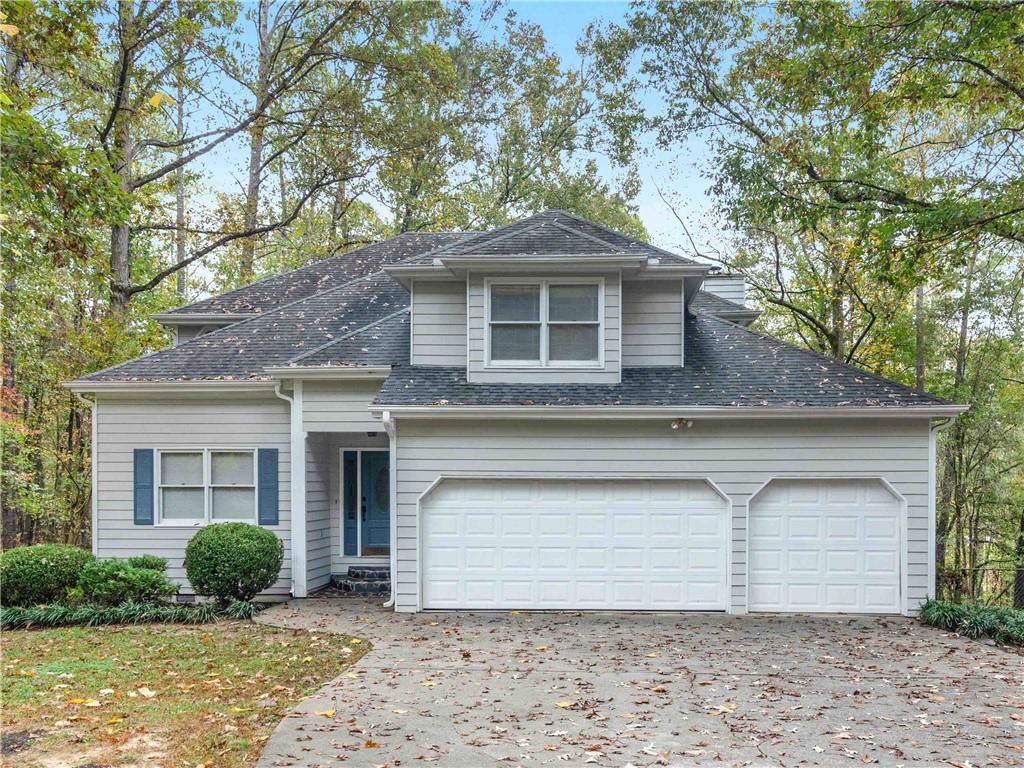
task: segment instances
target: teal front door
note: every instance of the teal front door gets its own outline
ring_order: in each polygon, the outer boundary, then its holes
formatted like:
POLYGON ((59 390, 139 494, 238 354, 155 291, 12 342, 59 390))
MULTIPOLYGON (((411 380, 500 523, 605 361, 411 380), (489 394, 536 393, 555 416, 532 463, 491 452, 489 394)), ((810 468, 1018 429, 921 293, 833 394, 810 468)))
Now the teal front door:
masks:
POLYGON ((382 451, 361 451, 361 458, 361 548, 361 556, 386 555, 390 553, 390 486, 389 453, 382 451))

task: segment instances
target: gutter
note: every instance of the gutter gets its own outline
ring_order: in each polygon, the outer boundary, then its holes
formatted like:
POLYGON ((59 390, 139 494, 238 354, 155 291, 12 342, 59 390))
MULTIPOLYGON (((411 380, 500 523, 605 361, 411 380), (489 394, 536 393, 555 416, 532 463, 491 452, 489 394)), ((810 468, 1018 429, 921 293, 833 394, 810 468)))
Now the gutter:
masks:
POLYGON ((268 367, 263 369, 276 380, 291 379, 338 379, 342 380, 361 379, 385 379, 391 374, 391 366, 368 366, 345 368, 334 366, 282 366, 278 367, 268 367))
POLYGON ((397 424, 389 411, 385 411, 381 414, 385 431, 389 438, 389 477, 390 547, 391 592, 389 598, 382 607, 389 608, 393 607, 396 601, 397 569, 397 430, 397 424))
POLYGON ((401 405, 371 404, 368 410, 377 416, 386 411, 406 417, 437 418, 574 419, 627 419, 730 418, 770 419, 777 418, 863 418, 880 417, 903 418, 951 418, 967 410, 967 405, 849 407, 783 407, 763 408, 751 406, 718 406, 696 407, 673 406, 503 406, 401 405))
POLYGON ((233 380, 144 381, 102 381, 74 380, 67 382, 62 382, 61 386, 75 393, 99 393, 104 392, 181 394, 229 392, 238 393, 272 392, 275 384, 271 381, 233 380))
POLYGON ((165 313, 157 313, 149 316, 154 320, 162 324, 171 325, 226 325, 259 316, 258 313, 240 313, 228 314, 206 313, 185 314, 165 313))

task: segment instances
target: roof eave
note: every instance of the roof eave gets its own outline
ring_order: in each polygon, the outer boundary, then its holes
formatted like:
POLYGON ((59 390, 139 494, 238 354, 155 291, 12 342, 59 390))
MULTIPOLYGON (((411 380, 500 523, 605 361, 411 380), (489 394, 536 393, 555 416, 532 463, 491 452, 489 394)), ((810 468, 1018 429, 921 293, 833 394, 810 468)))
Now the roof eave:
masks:
POLYGON ((162 324, 169 325, 201 325, 230 324, 258 316, 258 313, 207 313, 179 314, 173 313, 158 313, 151 315, 151 318, 162 324))
POLYGON ((208 393, 229 391, 236 393, 273 391, 274 382, 269 380, 174 380, 107 381, 75 380, 67 382, 62 382, 62 386, 76 393, 124 392, 145 393, 208 393))
POLYGON ((794 406, 772 407, 732 406, 562 406, 552 405, 530 406, 510 406, 404 405, 374 403, 369 406, 372 413, 388 411, 397 416, 428 418, 442 415, 446 418, 571 419, 617 419, 732 418, 751 419, 810 418, 859 418, 872 417, 895 418, 953 418, 968 409, 967 405, 951 405, 852 407, 794 406))

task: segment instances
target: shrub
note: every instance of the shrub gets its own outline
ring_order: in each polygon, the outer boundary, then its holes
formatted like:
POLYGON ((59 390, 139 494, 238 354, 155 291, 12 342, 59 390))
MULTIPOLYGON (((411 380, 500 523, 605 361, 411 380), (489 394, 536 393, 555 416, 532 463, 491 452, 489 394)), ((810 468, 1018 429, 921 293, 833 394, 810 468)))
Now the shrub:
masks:
POLYGON ((223 606, 234 600, 248 601, 275 583, 283 561, 283 546, 281 540, 271 531, 247 523, 223 523, 206 526, 196 533, 186 546, 184 564, 187 576, 197 594, 215 597, 223 606))
POLYGON ((224 610, 224 614, 230 618, 242 620, 252 619, 262 608, 258 605, 250 601, 233 600, 228 604, 224 610))
POLYGON ((127 562, 131 567, 157 571, 163 573, 167 567, 167 560, 158 556, 147 554, 128 558, 127 562))
POLYGON ((920 612, 920 620, 924 623, 973 638, 988 637, 1005 644, 1024 645, 1024 611, 1000 607, 977 605, 963 605, 945 601, 929 600, 922 604, 920 612))
POLYGON ((133 566, 129 561, 113 559, 102 561, 94 561, 83 568, 78 580, 78 586, 87 602, 110 606, 129 601, 139 603, 156 602, 171 597, 177 593, 178 587, 165 576, 161 571, 150 568, 133 566))
POLYGON ((74 587, 84 566, 95 560, 91 553, 78 547, 52 544, 43 544, 11 549, 0 555, 0 603, 6 606, 23 606, 44 604, 63 600, 69 588, 74 587))
POLYGON ((37 606, 0 608, 0 629, 7 630, 26 628, 44 628, 76 625, 81 626, 94 626, 114 624, 167 623, 192 624, 207 623, 216 619, 216 610, 210 603, 189 604, 124 602, 115 606, 84 605, 76 607, 58 603, 37 606))

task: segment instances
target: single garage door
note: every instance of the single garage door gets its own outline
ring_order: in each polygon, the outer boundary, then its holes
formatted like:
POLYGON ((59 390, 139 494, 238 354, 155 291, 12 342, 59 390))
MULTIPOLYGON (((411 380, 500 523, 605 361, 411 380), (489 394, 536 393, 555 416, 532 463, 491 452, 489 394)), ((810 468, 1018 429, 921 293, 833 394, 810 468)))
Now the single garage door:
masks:
POLYGON ((727 601, 727 551, 730 526, 724 500, 702 481, 654 480, 452 479, 441 482, 424 501, 421 520, 422 600, 425 609, 504 609, 725 610, 727 601))
POLYGON ((879 480, 775 480, 750 502, 749 575, 749 610, 754 611, 888 613, 900 613, 900 503, 879 480))

